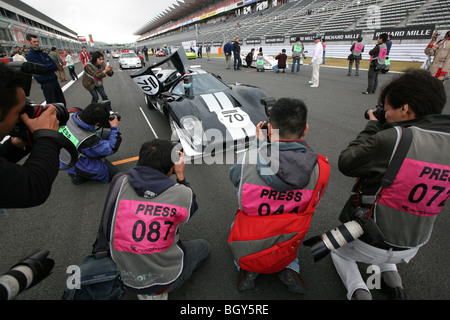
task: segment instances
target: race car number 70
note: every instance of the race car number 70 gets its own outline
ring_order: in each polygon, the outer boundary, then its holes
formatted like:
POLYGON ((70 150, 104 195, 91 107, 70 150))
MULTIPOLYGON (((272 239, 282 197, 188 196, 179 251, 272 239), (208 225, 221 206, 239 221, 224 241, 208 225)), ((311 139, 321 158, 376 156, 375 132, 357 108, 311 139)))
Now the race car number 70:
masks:
POLYGON ((155 95, 159 93, 159 91, 160 87, 159 82, 155 76, 151 75, 147 76, 148 75, 145 76, 137 77, 133 79, 135 82, 141 89, 144 93, 151 95, 155 95))

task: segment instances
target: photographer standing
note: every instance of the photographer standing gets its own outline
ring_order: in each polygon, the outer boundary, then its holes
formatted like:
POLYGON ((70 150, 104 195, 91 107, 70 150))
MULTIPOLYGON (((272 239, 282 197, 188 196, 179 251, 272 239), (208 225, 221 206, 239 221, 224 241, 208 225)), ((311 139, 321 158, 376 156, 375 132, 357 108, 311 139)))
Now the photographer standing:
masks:
POLYGON ((430 74, 440 80, 443 81, 450 71, 450 31, 447 31, 443 40, 435 43, 437 39, 438 33, 436 32, 433 34, 432 39, 425 50, 425 54, 428 56, 434 56, 434 60, 431 66, 430 70, 430 74))
POLYGON ((104 57, 102 53, 97 51, 92 54, 92 58, 84 67, 85 72, 83 76, 82 83, 85 89, 89 91, 92 97, 91 103, 97 103, 99 99, 99 94, 101 95, 103 102, 108 101, 108 106, 110 105, 108 96, 106 95, 103 84, 103 79, 107 76, 112 77, 114 73, 111 65, 107 65, 104 60, 104 57))
POLYGON ((442 83, 428 74, 421 71, 411 71, 396 78, 385 87, 379 98, 379 103, 384 110, 386 123, 383 124, 383 113, 376 118, 372 109, 368 112, 370 120, 363 131, 341 153, 339 160, 339 169, 344 175, 358 178, 352 192, 339 217, 342 223, 355 219, 353 214, 357 208, 365 208, 382 232, 385 240, 378 243, 372 243, 366 234, 331 253, 333 262, 347 290, 347 299, 371 299, 371 294, 358 269, 357 261, 378 266, 381 272, 381 289, 392 299, 405 299, 406 297, 396 264, 410 261, 416 254, 419 248, 429 240, 436 217, 446 202, 450 189, 448 183, 448 173, 450 169, 450 116, 441 114, 446 102, 446 95, 442 83), (411 144, 392 185, 385 187, 384 179, 396 146, 402 140, 404 128, 410 129, 413 138, 411 144))
POLYGON ((0 63, 0 117, 0 140, 3 140, 20 120, 27 126, 29 131, 34 134, 34 140, 31 148, 19 138, 10 138, 0 145, 0 208, 23 208, 36 206, 44 203, 50 194, 52 184, 58 174, 60 145, 55 139, 45 136, 46 130, 52 130, 57 132, 59 128, 59 122, 56 116, 56 110, 55 106, 47 105, 48 109, 42 113, 40 117, 31 120, 26 114, 20 114, 25 104, 25 93, 23 89, 23 76, 5 65, 0 63), (20 160, 29 153, 27 161, 22 165, 15 164, 20 160), (44 135, 38 136, 38 132, 44 135))
POLYGON ((376 46, 373 49, 369 51, 370 59, 370 63, 368 73, 368 85, 367 90, 362 92, 362 94, 373 94, 376 92, 378 85, 378 75, 381 70, 385 68, 386 64, 387 49, 386 42, 389 36, 385 33, 379 35, 376 46))
MULTIPOLYGON (((71 136, 76 138, 71 140, 75 145, 79 154, 79 158, 75 166, 66 170, 71 178, 74 185, 78 185, 89 180, 97 180, 105 183, 109 183, 115 174, 119 172, 105 157, 113 154, 117 152, 120 146, 122 140, 119 128, 119 121, 116 114, 113 120, 109 120, 110 112, 104 104, 92 103, 85 108, 82 112, 76 112, 70 115, 69 121, 62 131, 66 136, 71 136), (109 130, 103 131, 101 136, 97 132, 97 127, 110 127, 109 130)), ((61 167, 67 165, 69 161, 68 155, 63 151, 61 154, 61 167)))

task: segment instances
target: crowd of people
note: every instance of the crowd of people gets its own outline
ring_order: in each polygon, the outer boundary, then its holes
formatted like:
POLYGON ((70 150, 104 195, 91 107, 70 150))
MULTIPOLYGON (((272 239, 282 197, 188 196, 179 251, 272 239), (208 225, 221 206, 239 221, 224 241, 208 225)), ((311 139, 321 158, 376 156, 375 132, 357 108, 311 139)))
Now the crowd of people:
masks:
MULTIPOLYGON (((386 33, 382 33, 379 37, 376 44, 369 52, 368 84, 367 89, 362 92, 364 94, 374 94, 378 87, 378 77, 379 73, 384 73, 388 71, 390 67, 390 61, 389 57, 392 45, 392 36, 386 33)), ((425 54, 430 58, 434 56, 433 67, 429 61, 427 69, 442 82, 447 78, 450 71, 450 56, 447 44, 449 40, 448 31, 444 38, 437 42, 437 32, 433 35, 432 40, 425 50, 425 54)), ((309 84, 311 88, 319 88, 320 66, 326 63, 326 48, 325 39, 320 35, 314 36, 314 48, 310 63, 308 64, 312 66, 312 75, 309 84)), ((226 64, 226 69, 231 69, 231 57, 233 57, 233 64, 234 70, 241 70, 242 65, 241 50, 241 46, 238 36, 234 42, 228 41, 223 48, 226 64)), ((355 67, 355 76, 359 76, 360 65, 365 47, 363 43, 364 38, 360 36, 350 47, 350 53, 348 57, 348 76, 352 75, 353 64, 355 67)), ((292 60, 291 73, 299 73, 302 59, 306 59, 305 46, 298 36, 291 47, 291 56, 292 60)), ((256 70, 263 72, 265 68, 263 48, 261 46, 257 52, 253 47, 244 58, 247 67, 256 64, 256 70)), ((283 49, 275 58, 279 62, 272 68, 278 73, 280 72, 285 73, 287 60, 286 49, 283 49)))
MULTIPOLYGON (((85 108, 71 112, 67 123, 61 131, 53 103, 67 104, 58 82, 59 61, 53 52, 47 53, 40 49, 37 36, 28 35, 29 51, 25 59, 45 66, 47 74, 34 77, 42 89, 49 108, 41 116, 33 120, 20 112, 25 104, 25 95, 17 72, 0 63, 0 87, 2 98, 0 112, 0 139, 5 138, 20 118, 35 135, 33 149, 20 139, 11 137, 0 146, 1 208, 30 207, 46 201, 60 166, 68 164, 60 151, 61 147, 46 131, 60 131, 74 143, 79 155, 77 165, 66 170, 75 186, 93 180, 112 184, 104 206, 108 224, 109 254, 117 266, 124 286, 144 300, 167 298, 167 294, 178 289, 209 256, 211 249, 209 243, 202 239, 188 241, 180 239, 180 229, 198 209, 196 195, 186 179, 183 151, 175 151, 171 142, 158 139, 142 143, 137 166, 122 174, 105 158, 119 150, 121 139, 118 116, 113 114, 101 80, 114 74, 101 52, 82 52, 80 58, 84 66, 83 85, 91 94, 93 101, 85 108), (29 170, 37 170, 46 179, 28 178, 29 170), (17 189, 5 182, 13 176, 17 182, 17 189), (31 155, 23 165, 15 164, 26 154, 31 155), (30 201, 22 198, 24 189, 29 190, 30 201), (106 129, 99 134, 98 127, 106 129), (99 103, 99 93, 103 100, 99 103)), ((357 261, 380 266, 383 290, 393 299, 406 299, 406 294, 396 265, 411 260, 429 239, 435 220, 448 197, 446 193, 450 159, 444 151, 450 149, 450 116, 441 114, 447 100, 443 83, 448 69, 448 32, 445 41, 436 43, 436 34, 426 49, 427 54, 437 56, 431 74, 423 71, 410 71, 396 77, 384 88, 379 96, 381 115, 370 109, 367 125, 340 155, 338 165, 342 174, 358 179, 339 217, 344 224, 358 219, 376 221, 384 237, 375 241, 363 235, 354 239, 343 231, 345 240, 331 254, 333 263, 346 288, 348 299, 371 299, 371 292, 359 273, 357 261), (400 179, 387 186, 385 178, 401 138, 408 133, 416 138, 410 141, 397 173, 400 179), (418 194, 418 187, 441 191, 433 195, 418 194), (366 216, 355 216, 362 209, 366 216)), ((238 208, 228 239, 228 245, 239 273, 238 291, 254 288, 257 276, 262 273, 277 273, 290 292, 305 294, 306 290, 300 276, 298 249, 310 227, 311 217, 325 193, 329 180, 329 160, 310 146, 305 139, 309 131, 308 108, 302 100, 281 97, 270 107, 270 120, 256 124, 256 141, 230 169, 230 181, 236 189, 238 208), (272 167, 275 157, 279 166, 277 171, 272 167)), ((377 86, 377 74, 388 56, 387 35, 381 34, 376 47, 370 51, 369 87, 365 93, 375 93, 377 86)), ((313 67, 310 85, 313 89, 319 86, 320 66, 324 61, 322 36, 316 36, 313 56, 310 63, 313 67)), ((239 37, 225 46, 226 67, 231 69, 231 54, 234 60, 234 70, 241 70, 239 37)), ((300 71, 299 61, 305 47, 298 39, 292 46, 292 73, 300 71)), ((361 38, 350 48, 349 75, 352 64, 363 51, 361 38)), ((278 57, 278 71, 285 72, 287 56, 285 49, 278 57)), ((262 47, 258 55, 263 56, 262 47)))

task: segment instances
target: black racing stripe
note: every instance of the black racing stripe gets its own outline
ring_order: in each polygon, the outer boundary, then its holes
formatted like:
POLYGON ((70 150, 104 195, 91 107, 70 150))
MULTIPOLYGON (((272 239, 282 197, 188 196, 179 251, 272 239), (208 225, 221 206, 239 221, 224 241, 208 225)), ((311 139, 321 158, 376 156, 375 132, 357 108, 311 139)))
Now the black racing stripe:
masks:
POLYGON ((222 104, 219 99, 218 99, 214 93, 212 95, 218 103, 222 111, 223 109, 224 111, 224 108, 222 104))

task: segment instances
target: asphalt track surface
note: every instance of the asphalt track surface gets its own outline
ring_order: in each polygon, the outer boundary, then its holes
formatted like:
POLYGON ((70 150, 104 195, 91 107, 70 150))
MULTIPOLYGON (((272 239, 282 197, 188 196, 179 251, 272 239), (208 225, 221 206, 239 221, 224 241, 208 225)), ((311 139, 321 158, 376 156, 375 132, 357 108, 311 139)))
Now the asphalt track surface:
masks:
MULTIPOLYGON (((240 293, 235 286, 238 274, 227 246, 227 239, 237 206, 237 200, 234 188, 229 179, 230 164, 189 164, 186 168, 186 176, 197 196, 199 209, 189 223, 181 231, 181 240, 206 239, 211 244, 211 253, 208 259, 179 290, 169 295, 169 300, 231 300, 276 301, 295 300, 346 300, 346 292, 329 256, 315 263, 308 247, 300 247, 300 274, 307 288, 306 295, 289 293, 276 275, 260 275, 256 281, 256 288, 240 293)), ((377 104, 377 95, 361 95, 367 85, 367 70, 361 70, 359 77, 348 77, 346 69, 322 66, 320 73, 320 87, 313 89, 308 86, 312 70, 311 66, 303 65, 299 74, 266 72, 257 74, 256 69, 226 70, 224 58, 213 58, 208 62, 205 55, 204 59, 191 60, 191 64, 201 65, 205 70, 219 74, 226 83, 238 82, 258 85, 274 98, 291 97, 304 100, 309 109, 308 122, 311 127, 305 139, 313 149, 329 158, 331 166, 330 182, 323 198, 313 218, 307 237, 320 234, 339 225, 338 215, 347 198, 354 179, 342 175, 337 168, 339 154, 365 125, 364 111, 377 104)), ((0 217, 0 238, 1 248, 0 272, 4 273, 21 259, 38 250, 47 249, 55 263, 52 274, 42 282, 17 296, 21 300, 57 300, 61 299, 68 275, 67 268, 78 263, 91 252, 109 185, 95 182, 90 182, 77 186, 72 184, 67 174, 61 171, 54 184, 51 195, 45 204, 35 208, 7 210, 7 215, 0 217)), ((114 77, 106 79, 104 85, 114 110, 123 115, 120 125, 123 140, 120 150, 109 158, 124 173, 135 165, 141 144, 156 137, 170 140, 170 130, 163 117, 157 112, 146 107, 143 95, 128 75, 136 70, 119 70, 116 60, 109 58, 115 72, 114 77)), ((438 218, 430 241, 409 264, 398 265, 409 299, 444 300, 449 299, 450 259, 449 204, 438 218)), ((69 107, 86 107, 90 102, 91 96, 82 86, 81 79, 67 87, 64 93, 69 107)), ((44 98, 38 85, 34 82, 31 97, 35 102, 42 102, 44 98)), ((379 89, 393 78, 396 74, 389 73, 379 76, 379 89)), ((385 300, 385 296, 377 290, 372 290, 374 299, 385 300)), ((367 265, 361 265, 360 270, 364 277, 368 278, 367 265)), ((125 300, 136 300, 136 295, 127 294, 125 300)), ((162 58, 151 57, 150 62, 157 62, 162 58)), ((450 98, 450 87, 448 82, 445 89, 450 98)), ((449 101, 443 113, 450 113, 449 101)), ((76 73, 83 71, 78 63, 76 73)), ((297 305, 292 301, 291 308, 297 305)))

